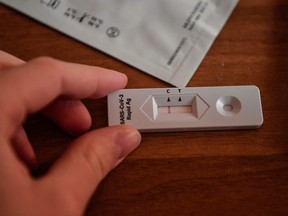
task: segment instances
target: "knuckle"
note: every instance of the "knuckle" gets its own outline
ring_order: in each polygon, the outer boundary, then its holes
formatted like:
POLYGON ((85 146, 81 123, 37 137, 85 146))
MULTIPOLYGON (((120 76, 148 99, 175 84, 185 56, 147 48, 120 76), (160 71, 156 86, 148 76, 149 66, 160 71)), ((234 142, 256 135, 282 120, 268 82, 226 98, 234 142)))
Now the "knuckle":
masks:
POLYGON ((42 57, 38 57, 30 61, 31 64, 35 64, 40 68, 46 69, 40 72, 42 72, 42 76, 44 74, 49 77, 50 80, 54 80, 52 83, 56 84, 57 83, 61 81, 62 81, 62 75, 61 71, 63 71, 63 66, 60 61, 51 57, 43 56, 42 57))
POLYGON ((85 147, 82 145, 81 153, 80 157, 84 168, 87 169, 88 175, 90 174, 93 181, 100 182, 114 166, 117 160, 117 149, 113 148, 111 144, 106 141, 107 137, 98 137, 97 140, 97 144, 95 144, 94 140, 95 139, 84 142, 85 147))
POLYGON ((45 56, 40 56, 42 57, 33 58, 35 59, 31 60, 31 62, 43 65, 43 64, 52 65, 52 66, 56 64, 57 64, 58 60, 55 59, 51 57, 45 56))
POLYGON ((38 57, 30 61, 32 62, 29 63, 34 64, 39 66, 39 67, 48 69, 49 67, 49 73, 52 74, 58 74, 57 72, 61 71, 63 67, 63 66, 62 62, 58 60, 51 57, 43 56, 42 57, 38 57))
POLYGON ((91 173, 91 175, 97 178, 99 178, 98 180, 102 179, 106 174, 107 172, 107 166, 105 162, 104 163, 104 158, 99 155, 99 152, 92 148, 88 151, 83 152, 82 157, 84 161, 85 165, 91 173))

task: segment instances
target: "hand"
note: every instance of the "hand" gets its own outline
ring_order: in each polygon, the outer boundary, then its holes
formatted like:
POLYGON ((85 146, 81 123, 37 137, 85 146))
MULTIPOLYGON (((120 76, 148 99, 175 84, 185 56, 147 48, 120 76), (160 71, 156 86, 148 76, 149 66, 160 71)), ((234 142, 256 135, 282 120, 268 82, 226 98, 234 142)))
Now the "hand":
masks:
POLYGON ((49 58, 39 58, 26 63, 6 53, 0 51, 0 216, 11 215, 48 216, 67 215, 82 215, 90 198, 97 186, 110 170, 116 166, 132 151, 139 145, 141 138, 139 132, 129 126, 115 126, 87 132, 91 124, 91 119, 86 107, 77 99, 88 98, 100 98, 115 90, 124 88, 127 82, 126 76, 120 73, 101 68, 63 62, 49 58), (37 166, 34 152, 22 126, 27 115, 40 111, 69 133, 76 135, 83 134, 72 143, 62 156, 51 168, 46 175, 36 179, 30 176, 29 168, 37 166))

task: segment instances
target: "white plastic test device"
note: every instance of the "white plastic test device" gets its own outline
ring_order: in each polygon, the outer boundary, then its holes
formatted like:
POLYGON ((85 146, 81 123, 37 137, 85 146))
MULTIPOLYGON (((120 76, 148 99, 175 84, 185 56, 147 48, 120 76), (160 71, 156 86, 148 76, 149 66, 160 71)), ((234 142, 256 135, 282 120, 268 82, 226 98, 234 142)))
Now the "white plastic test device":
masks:
POLYGON ((255 86, 226 86, 224 87, 203 87, 181 88, 163 88, 141 89, 126 89, 120 90, 108 95, 108 121, 110 126, 115 125, 132 125, 142 132, 188 131, 211 130, 246 129, 252 129, 259 128, 263 122, 263 117, 260 93, 259 89, 255 86))

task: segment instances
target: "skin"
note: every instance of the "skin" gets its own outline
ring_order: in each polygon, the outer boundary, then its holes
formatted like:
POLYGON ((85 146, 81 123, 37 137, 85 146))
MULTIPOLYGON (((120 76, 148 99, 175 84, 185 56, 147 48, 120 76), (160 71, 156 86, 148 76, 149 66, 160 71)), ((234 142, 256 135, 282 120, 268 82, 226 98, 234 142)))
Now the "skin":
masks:
POLYGON ((127 83, 127 77, 121 73, 102 68, 64 62, 46 57, 39 58, 26 62, 4 52, 0 51, 0 188, 0 216, 17 215, 25 216, 42 215, 62 215, 83 215, 90 198, 103 178, 140 144, 141 136, 137 130, 128 126, 115 126, 88 131, 91 125, 91 116, 80 100, 84 98, 101 98, 114 91, 125 87, 127 83), (36 156, 23 128, 23 124, 29 115, 37 112, 41 113, 49 118, 70 134, 78 136, 60 158, 54 164, 45 175, 38 178, 33 178, 29 171, 37 166, 36 156))

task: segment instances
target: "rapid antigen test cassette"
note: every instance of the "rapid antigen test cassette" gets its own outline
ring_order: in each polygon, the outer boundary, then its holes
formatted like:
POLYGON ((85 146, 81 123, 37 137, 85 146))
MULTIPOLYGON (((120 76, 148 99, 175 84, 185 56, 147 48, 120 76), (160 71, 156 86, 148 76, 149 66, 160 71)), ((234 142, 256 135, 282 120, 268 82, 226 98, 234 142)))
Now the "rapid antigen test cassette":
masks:
POLYGON ((223 87, 204 87, 182 88, 163 88, 141 89, 126 89, 120 90, 108 95, 108 117, 109 125, 132 125, 142 132, 188 131, 207 130, 247 129, 252 129, 260 127, 263 122, 263 117, 260 93, 259 89, 255 86, 227 86, 223 87))

